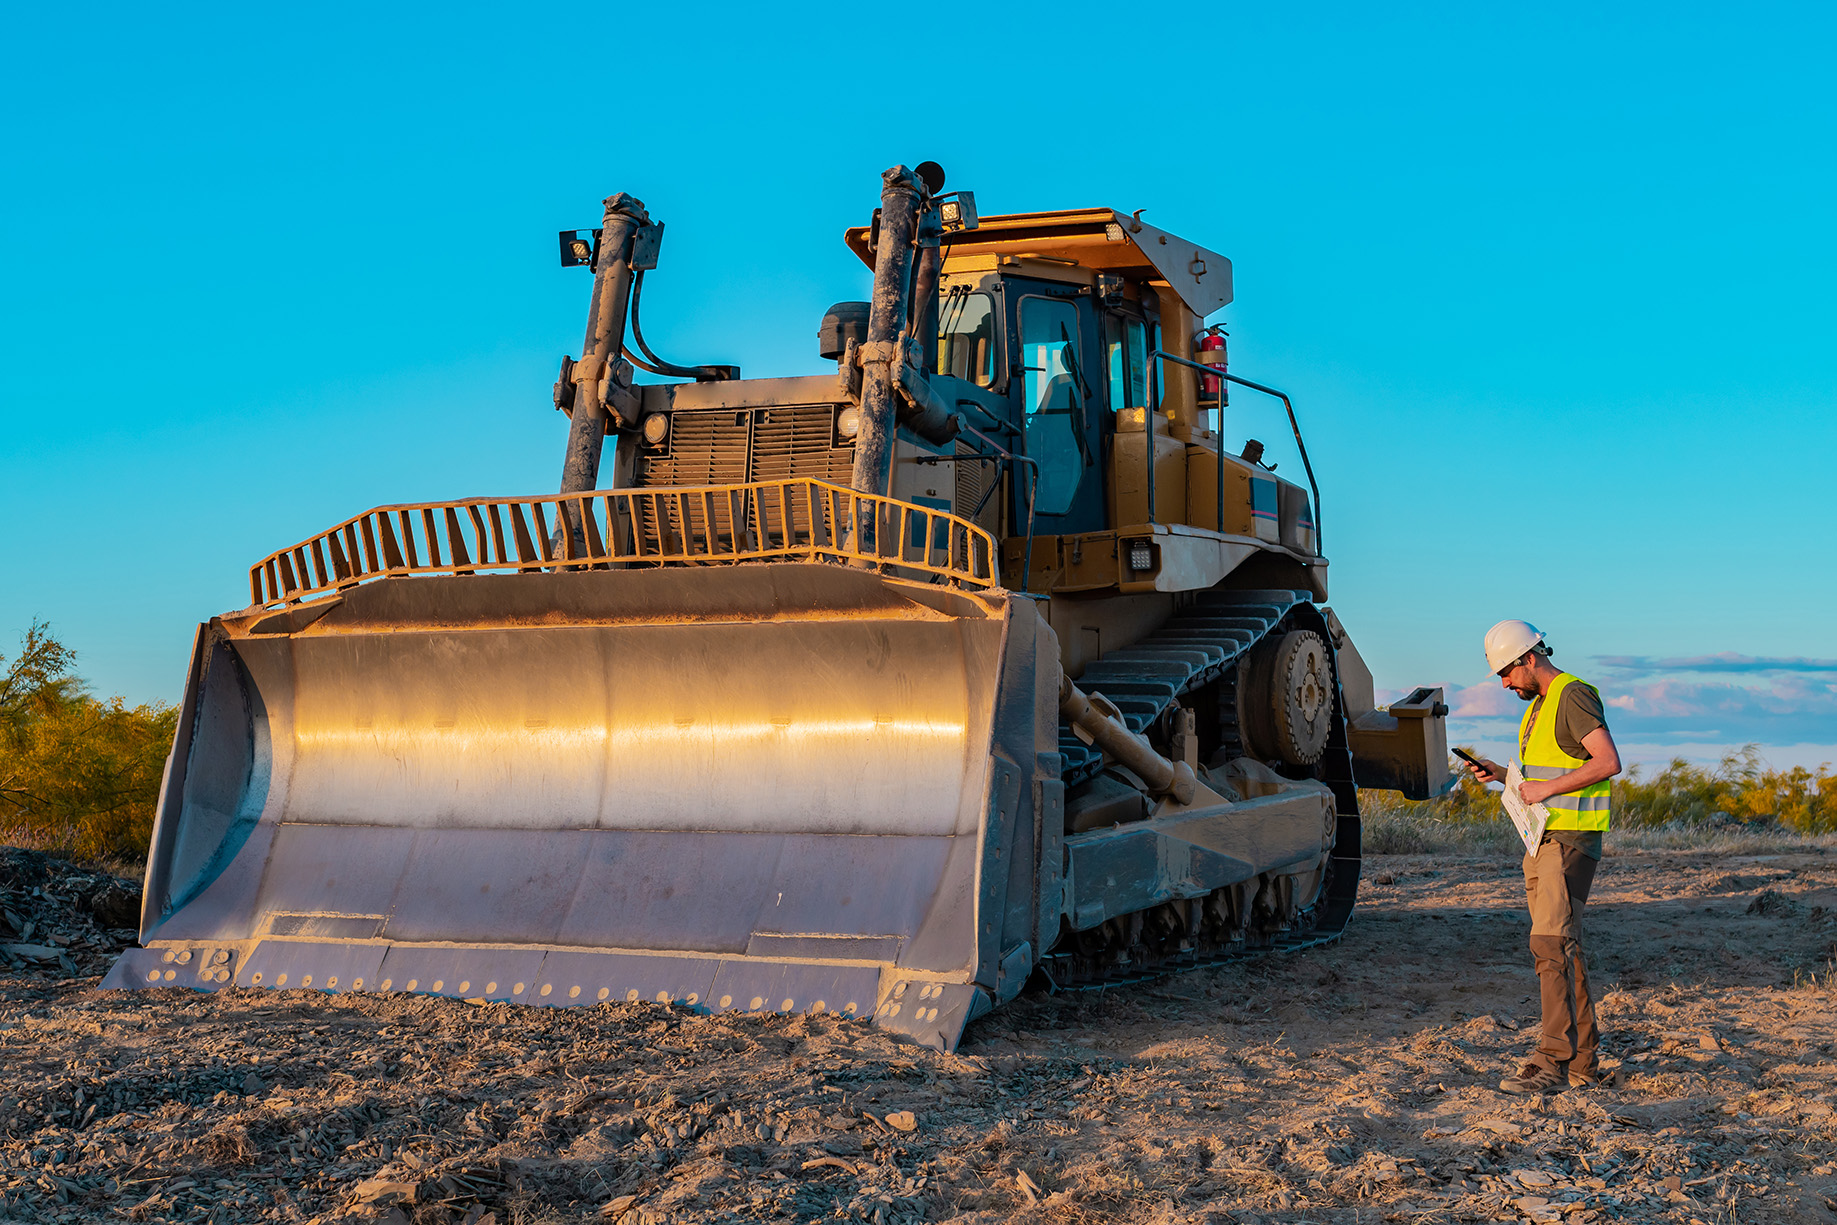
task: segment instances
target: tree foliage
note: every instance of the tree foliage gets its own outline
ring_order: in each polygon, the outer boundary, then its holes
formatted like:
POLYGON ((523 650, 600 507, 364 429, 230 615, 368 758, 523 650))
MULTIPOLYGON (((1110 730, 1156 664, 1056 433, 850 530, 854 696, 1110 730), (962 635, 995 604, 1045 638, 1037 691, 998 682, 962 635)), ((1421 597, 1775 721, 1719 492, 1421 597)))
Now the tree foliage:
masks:
POLYGON ((1648 780, 1636 768, 1616 787, 1615 804, 1638 824, 1657 824, 1675 821, 1754 824, 1774 823, 1806 833, 1826 833, 1837 830, 1837 780, 1827 763, 1814 772, 1798 765, 1782 771, 1765 766, 1755 745, 1724 757, 1717 768, 1706 769, 1677 758, 1648 780))
POLYGON ((41 622, 27 629, 18 654, 0 672, 0 840, 67 852, 82 857, 144 857, 150 838, 160 783, 177 720, 177 709, 159 702, 130 707, 121 697, 98 701, 72 671, 75 655, 41 622))

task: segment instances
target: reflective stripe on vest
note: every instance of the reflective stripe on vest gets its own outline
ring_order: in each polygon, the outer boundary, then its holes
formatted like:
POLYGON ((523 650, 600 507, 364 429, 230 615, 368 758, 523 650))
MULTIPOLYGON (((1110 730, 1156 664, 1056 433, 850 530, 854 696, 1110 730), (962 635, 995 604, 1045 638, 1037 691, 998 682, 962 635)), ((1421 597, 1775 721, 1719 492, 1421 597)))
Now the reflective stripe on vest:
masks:
MULTIPOLYGON (((1520 744, 1523 776, 1528 779, 1543 780, 1554 779, 1584 764, 1588 759, 1570 756, 1559 747, 1556 738, 1557 712, 1562 694, 1571 682, 1585 684, 1569 673, 1561 673, 1553 682, 1540 703, 1534 703, 1521 719, 1520 744)), ((1548 829, 1565 830, 1605 831, 1609 828, 1611 780, 1602 780, 1578 791, 1552 796, 1543 801, 1550 814, 1548 829)))

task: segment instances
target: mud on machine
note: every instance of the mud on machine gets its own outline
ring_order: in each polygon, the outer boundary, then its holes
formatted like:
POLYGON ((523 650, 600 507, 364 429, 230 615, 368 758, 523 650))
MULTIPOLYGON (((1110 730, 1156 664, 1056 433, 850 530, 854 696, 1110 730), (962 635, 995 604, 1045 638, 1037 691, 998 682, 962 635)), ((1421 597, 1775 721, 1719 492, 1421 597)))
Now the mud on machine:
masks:
POLYGON ((556 1005, 652 999, 712 1010, 835 1011, 941 1048, 1036 976, 1062 987, 1119 982, 1337 938, 1352 911, 1359 873, 1358 785, 1426 797, 1450 785, 1440 689, 1375 709, 1371 676, 1327 600, 1318 490, 1290 407, 1308 487, 1277 477, 1253 442, 1234 455, 1221 437, 1232 387, 1288 398, 1232 373, 1207 316, 1232 300, 1228 259, 1110 208, 984 216, 929 163, 887 170, 874 221, 843 236, 873 274, 871 302, 837 304, 821 322, 819 375, 746 380, 734 366, 672 364, 644 342, 640 304, 665 228, 627 194, 608 199, 600 228, 561 235, 562 261, 593 270, 583 354, 563 362, 553 401, 571 417, 560 493, 379 507, 271 555, 250 569, 251 604, 200 626, 150 853, 140 939, 104 985, 422 993, 556 1005))

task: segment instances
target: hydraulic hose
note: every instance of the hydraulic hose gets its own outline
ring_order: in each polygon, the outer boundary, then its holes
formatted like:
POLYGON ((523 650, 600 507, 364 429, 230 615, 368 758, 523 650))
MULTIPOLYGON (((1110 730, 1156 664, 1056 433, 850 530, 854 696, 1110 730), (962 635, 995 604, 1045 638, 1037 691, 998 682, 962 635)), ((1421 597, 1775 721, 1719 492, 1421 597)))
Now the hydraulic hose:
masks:
POLYGON ((636 365, 653 374, 702 380, 722 378, 724 372, 712 366, 681 366, 661 358, 652 351, 643 337, 640 320, 640 308, 645 271, 638 271, 635 275, 631 296, 630 319, 630 334, 643 356, 632 353, 629 347, 624 349, 624 355, 636 365))

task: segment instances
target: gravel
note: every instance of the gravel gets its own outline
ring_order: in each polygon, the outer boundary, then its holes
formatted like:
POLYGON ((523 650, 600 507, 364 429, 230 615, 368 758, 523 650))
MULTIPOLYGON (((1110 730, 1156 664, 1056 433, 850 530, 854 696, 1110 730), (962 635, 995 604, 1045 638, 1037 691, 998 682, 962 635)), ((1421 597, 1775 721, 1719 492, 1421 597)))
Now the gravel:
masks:
POLYGON ((1668 852, 1609 858, 1598 877, 1591 951, 1613 1085, 1535 1100, 1495 1089, 1535 1038, 1536 1009, 1516 869, 1496 862, 1394 857, 1340 945, 1118 990, 1054 997, 1029 993, 974 1027, 957 1055, 898 1045, 865 1023, 825 1016, 700 1015, 655 1003, 548 1009, 420 997, 249 991, 101 993, 95 983, 121 936, 96 912, 117 885, 107 875, 4 851, 0 867, 12 943, 56 946, 54 957, 15 957, 0 975, 0 1221, 387 1222, 391 1225, 718 1221, 995 1222, 1612 1221, 1826 1221, 1837 1186, 1830 954, 1837 879, 1819 856, 1765 865, 1769 886, 1790 908, 1715 891, 1730 863, 1668 852))

